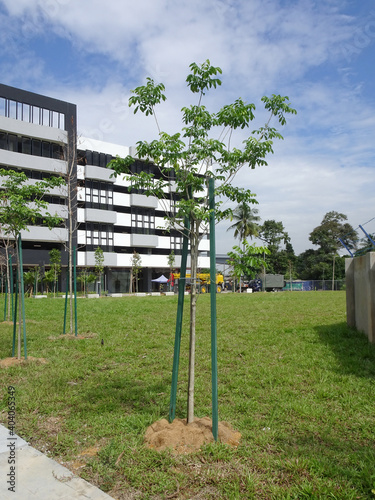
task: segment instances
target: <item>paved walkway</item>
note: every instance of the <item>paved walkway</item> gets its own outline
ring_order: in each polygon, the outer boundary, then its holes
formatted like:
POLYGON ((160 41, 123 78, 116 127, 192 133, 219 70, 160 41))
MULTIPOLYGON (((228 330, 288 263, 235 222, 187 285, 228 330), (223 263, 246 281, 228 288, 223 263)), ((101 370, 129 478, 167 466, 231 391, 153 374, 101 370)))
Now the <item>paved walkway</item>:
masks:
POLYGON ((82 479, 77 477, 69 470, 30 446, 21 438, 15 435, 10 437, 8 429, 0 424, 0 500, 72 500, 79 499, 102 500, 110 500, 113 498, 82 479))

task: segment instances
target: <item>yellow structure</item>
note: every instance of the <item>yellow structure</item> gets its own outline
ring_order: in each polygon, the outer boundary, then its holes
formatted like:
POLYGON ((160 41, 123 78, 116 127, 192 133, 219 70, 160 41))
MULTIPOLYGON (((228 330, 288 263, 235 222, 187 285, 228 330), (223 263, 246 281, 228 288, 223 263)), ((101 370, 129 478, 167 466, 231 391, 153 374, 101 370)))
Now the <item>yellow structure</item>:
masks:
MULTIPOLYGON (((200 287, 200 293, 204 293, 208 292, 210 283, 210 274, 208 273, 198 273, 197 276, 197 283, 200 287)), ((222 290, 224 285, 224 279, 223 275, 218 273, 217 275, 216 273, 216 290, 219 294, 222 290)), ((175 280, 180 278, 180 273, 174 273, 174 278, 175 280)), ((191 279, 191 274, 187 272, 186 277, 187 279, 191 279)))

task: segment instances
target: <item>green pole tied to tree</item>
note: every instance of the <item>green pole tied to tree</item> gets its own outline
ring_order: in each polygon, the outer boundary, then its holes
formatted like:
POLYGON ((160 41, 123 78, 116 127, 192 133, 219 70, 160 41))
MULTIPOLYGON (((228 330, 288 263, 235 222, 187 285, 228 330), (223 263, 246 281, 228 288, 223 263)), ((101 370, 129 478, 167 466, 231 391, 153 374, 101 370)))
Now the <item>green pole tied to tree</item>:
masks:
POLYGON ((20 288, 22 309, 23 331, 24 353, 25 360, 27 360, 27 351, 26 330, 25 307, 24 287, 23 272, 23 267, 22 246, 21 235, 19 235, 19 252, 20 274, 20 288))
POLYGON ((6 278, 5 287, 5 293, 4 310, 4 321, 6 321, 7 304, 8 296, 8 281, 6 278))
POLYGON ((11 313, 13 317, 14 304, 13 297, 14 290, 13 271, 12 258, 13 257, 9 256, 9 264, 10 282, 10 291, 9 291, 11 298, 11 313))
POLYGON ((217 328, 216 305, 216 260, 215 237, 215 207, 214 184, 214 179, 210 178, 209 181, 209 194, 210 216, 210 286, 211 308, 211 352, 212 374, 212 430, 215 441, 218 441, 218 381, 217 358, 217 328))
POLYGON ((68 260, 68 264, 66 276, 66 289, 65 300, 64 313, 63 332, 64 336, 66 333, 66 326, 67 308, 68 302, 69 282, 70 275, 69 270, 69 258, 68 260))
POLYGON ((176 407, 177 389, 179 362, 183 313, 185 288, 186 284, 186 270, 188 250, 188 233, 190 225, 188 217, 185 217, 185 229, 183 237, 183 242, 181 262, 180 275, 178 290, 178 302, 176 323, 175 338, 172 377, 170 402, 169 417, 169 422, 172 423, 175 417, 176 407))
MULTIPOLYGON (((12 315, 14 312, 13 320, 13 334, 12 353, 12 357, 15 357, 16 338, 17 320, 17 314, 18 294, 18 280, 16 280, 15 300, 15 304, 14 311, 12 307, 12 315)), ((13 296, 13 291, 12 294, 13 296)))
POLYGON ((76 275, 76 247, 74 247, 73 250, 73 272, 74 292, 74 301, 75 321, 75 336, 77 336, 77 289, 76 282, 77 284, 76 275))

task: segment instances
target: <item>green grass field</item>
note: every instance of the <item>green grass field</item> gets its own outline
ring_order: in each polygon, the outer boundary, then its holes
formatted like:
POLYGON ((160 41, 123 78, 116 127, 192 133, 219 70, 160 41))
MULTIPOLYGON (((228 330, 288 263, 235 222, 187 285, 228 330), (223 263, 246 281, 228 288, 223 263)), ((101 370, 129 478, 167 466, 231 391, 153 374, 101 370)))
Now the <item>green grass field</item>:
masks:
MULTIPOLYGON (((208 445, 196 454, 175 457, 168 452, 158 453, 143 446, 144 432, 150 424, 168 415, 177 298, 164 296, 87 299, 78 299, 78 330, 86 339, 61 338, 64 302, 60 299, 26 299, 28 355, 48 360, 46 364, 30 362, 26 365, 1 369, 0 421, 7 422, 7 386, 16 386, 17 412, 16 432, 32 445, 69 467, 116 498, 132 498, 229 499, 365 499, 375 498, 375 346, 370 345, 364 335, 347 328, 345 314, 345 292, 285 292, 266 294, 222 294, 217 297, 218 329, 219 419, 230 422, 243 436, 237 450, 220 444, 208 445)), ((211 416, 210 327, 210 298, 202 295, 198 301, 196 399, 196 417, 211 416)), ((186 300, 176 416, 185 418, 188 356, 188 296, 186 300)), ((0 360, 11 355, 12 325, 0 323, 0 360)))

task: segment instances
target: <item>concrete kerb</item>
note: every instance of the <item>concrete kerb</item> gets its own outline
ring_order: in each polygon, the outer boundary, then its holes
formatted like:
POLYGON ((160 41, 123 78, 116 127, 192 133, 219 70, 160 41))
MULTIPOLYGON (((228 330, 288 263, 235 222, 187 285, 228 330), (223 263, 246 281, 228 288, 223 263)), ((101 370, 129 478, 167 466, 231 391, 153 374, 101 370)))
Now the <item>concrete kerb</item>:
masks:
POLYGON ((86 481, 76 476, 69 470, 32 447, 25 441, 17 435, 11 435, 8 429, 0 424, 0 499, 5 500, 51 500, 55 499, 68 500, 82 499, 97 500, 112 500, 110 496, 86 481))

